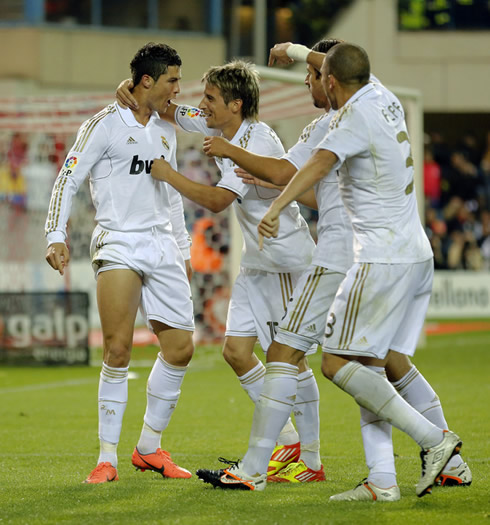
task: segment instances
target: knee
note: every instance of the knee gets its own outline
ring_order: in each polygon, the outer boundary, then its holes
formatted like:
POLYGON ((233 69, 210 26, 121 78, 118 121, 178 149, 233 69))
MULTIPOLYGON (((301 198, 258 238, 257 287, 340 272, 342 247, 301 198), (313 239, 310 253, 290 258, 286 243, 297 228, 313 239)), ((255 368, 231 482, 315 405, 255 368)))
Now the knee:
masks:
POLYGON ((177 339, 171 348, 164 348, 161 352, 166 362, 176 366, 187 366, 191 360, 194 352, 194 346, 191 333, 189 331, 189 335, 177 339))
POLYGON ((331 355, 324 353, 322 356, 322 360, 321 369, 322 373, 327 379, 332 380, 338 370, 338 366, 336 366, 336 362, 331 355))
POLYGON ((233 367, 245 361, 250 355, 245 355, 243 351, 228 341, 226 341, 223 347, 222 353, 224 359, 229 365, 233 367))
POLYGON ((109 339, 104 339, 104 361, 108 366, 116 368, 122 368, 128 366, 130 360, 131 350, 131 346, 125 342, 119 341, 116 339, 113 338, 109 339))

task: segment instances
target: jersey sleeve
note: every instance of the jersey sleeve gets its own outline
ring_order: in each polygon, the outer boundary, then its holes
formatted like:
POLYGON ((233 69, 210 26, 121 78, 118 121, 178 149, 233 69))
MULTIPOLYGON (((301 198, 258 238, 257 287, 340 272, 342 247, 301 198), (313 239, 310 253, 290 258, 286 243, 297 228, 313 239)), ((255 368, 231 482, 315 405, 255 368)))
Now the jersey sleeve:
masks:
MULTIPOLYGON (((238 145, 246 150, 261 156, 270 156, 278 158, 282 157, 285 152, 280 139, 272 129, 261 124, 260 127, 250 129, 246 131, 239 141, 238 145)), ((236 175, 235 170, 238 166, 230 161, 222 171, 222 178, 218 184, 219 187, 223 187, 232 191, 242 198, 244 197, 247 192, 251 190, 254 186, 243 182, 241 178, 236 175)), ((254 128, 257 124, 251 124, 254 128)))
POLYGON ((314 144, 309 140, 302 140, 302 137, 306 130, 306 127, 302 135, 298 141, 295 145, 291 147, 288 151, 282 158, 286 160, 296 167, 299 170, 307 161, 311 156, 316 144, 314 144))
POLYGON ((175 115, 175 121, 178 126, 185 131, 192 132, 198 132, 207 135, 216 135, 220 133, 216 130, 207 127, 206 121, 201 110, 195 107, 184 105, 180 105, 176 108, 175 115))
POLYGON ((333 169, 339 169, 346 159, 359 154, 369 149, 370 139, 367 126, 360 111, 355 109, 350 103, 337 111, 336 115, 332 119, 330 123, 329 129, 324 139, 320 142, 315 150, 322 149, 328 150, 332 152, 338 157, 338 161, 333 167, 333 169))
POLYGON ((49 245, 58 242, 66 242, 67 235, 66 227, 71 211, 73 198, 93 167, 108 149, 109 141, 109 134, 103 122, 95 116, 84 123, 78 131, 76 142, 71 148, 55 181, 51 196, 45 227, 45 234, 49 245))

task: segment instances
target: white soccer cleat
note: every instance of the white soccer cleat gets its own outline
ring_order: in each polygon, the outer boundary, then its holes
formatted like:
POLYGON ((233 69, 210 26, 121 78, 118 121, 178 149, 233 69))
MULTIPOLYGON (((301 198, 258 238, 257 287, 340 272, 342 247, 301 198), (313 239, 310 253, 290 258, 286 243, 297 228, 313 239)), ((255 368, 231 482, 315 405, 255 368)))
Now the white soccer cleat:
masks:
POLYGON ((435 484, 438 486, 467 486, 471 485, 472 481, 472 475, 471 471, 469 467, 466 462, 461 462, 458 466, 450 468, 445 468, 437 479, 435 484))
POLYGON ((364 479, 353 489, 331 496, 329 501, 365 501, 392 502, 400 500, 400 491, 397 485, 387 488, 381 488, 364 479))
POLYGON ((416 493, 419 498, 426 494, 431 493, 432 487, 448 462, 453 455, 459 453, 462 445, 462 442, 456 434, 448 430, 444 430, 443 439, 439 444, 429 449, 421 451, 420 455, 422 462, 422 475, 416 487, 416 493))

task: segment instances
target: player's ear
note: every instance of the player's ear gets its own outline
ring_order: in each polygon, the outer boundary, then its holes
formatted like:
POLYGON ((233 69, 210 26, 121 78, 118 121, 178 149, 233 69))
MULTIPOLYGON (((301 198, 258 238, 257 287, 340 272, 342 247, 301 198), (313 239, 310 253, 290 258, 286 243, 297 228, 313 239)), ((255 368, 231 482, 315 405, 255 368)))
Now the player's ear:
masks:
POLYGON ((150 76, 146 74, 144 74, 141 78, 140 84, 144 87, 144 88, 149 89, 153 86, 155 82, 153 78, 150 76))
POLYGON ((231 109, 233 113, 237 113, 240 112, 243 104, 243 101, 240 99, 234 99, 230 104, 231 109))

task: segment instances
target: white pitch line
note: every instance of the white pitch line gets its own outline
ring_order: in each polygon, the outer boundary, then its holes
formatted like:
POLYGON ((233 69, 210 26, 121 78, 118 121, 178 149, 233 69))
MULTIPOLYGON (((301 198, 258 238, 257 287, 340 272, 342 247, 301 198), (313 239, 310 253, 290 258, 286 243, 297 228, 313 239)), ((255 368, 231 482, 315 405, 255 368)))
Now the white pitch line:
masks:
POLYGON ((32 391, 66 387, 67 386, 75 386, 93 383, 98 382, 99 378, 86 378, 73 380, 69 380, 51 383, 47 383, 31 385, 26 385, 18 387, 14 387, 0 388, 0 394, 25 392, 32 391))
MULTIPOLYGON (((93 378, 84 378, 57 382, 31 385, 27 385, 18 387, 14 387, 0 388, 0 394, 9 393, 15 393, 32 391, 49 389, 75 386, 93 383, 99 381, 98 376, 93 378)), ((134 372, 128 372, 128 379, 130 380, 139 378, 139 374, 134 372)))

